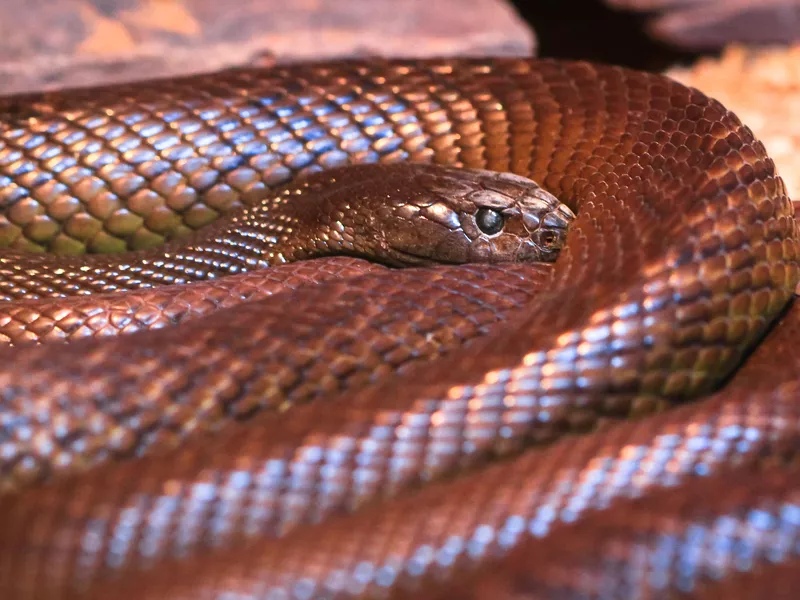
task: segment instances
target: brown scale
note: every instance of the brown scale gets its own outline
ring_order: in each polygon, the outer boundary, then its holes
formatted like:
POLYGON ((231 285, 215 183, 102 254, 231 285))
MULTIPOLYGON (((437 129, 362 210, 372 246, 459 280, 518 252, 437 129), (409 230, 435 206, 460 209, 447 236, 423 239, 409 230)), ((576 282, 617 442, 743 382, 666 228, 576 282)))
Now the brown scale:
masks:
POLYGON ((207 431, 262 410, 284 412, 287 408, 342 391, 352 392, 416 361, 427 361, 487 333, 527 303, 550 278, 552 270, 542 264, 440 266, 432 270, 410 269, 318 283, 293 296, 240 303, 175 327, 118 336, 107 340, 83 339, 66 347, 60 344, 6 349, 9 360, 28 360, 29 369, 43 368, 48 375, 27 380, 7 370, 13 380, 0 407, 0 447, 0 493, 57 475, 80 471, 115 456, 122 459, 173 445, 193 432, 207 431), (69 386, 61 390, 71 397, 60 412, 40 413, 37 404, 23 399, 19 385, 38 389, 55 401, 65 381, 85 382, 77 396, 69 386), (176 371, 173 364, 158 357, 163 348, 173 348, 193 365, 176 371), (104 365, 112 359, 119 361, 119 370, 108 370, 104 365), (56 364, 51 359, 55 351, 62 357, 56 364), (396 325, 397 315, 403 315, 403 326, 396 325), (319 356, 332 357, 321 363, 319 356))
POLYGON ((192 284, 166 286, 122 294, 115 294, 49 298, 21 302, 0 303, 0 341, 15 345, 48 341, 70 341, 90 337, 110 336, 138 331, 155 329, 178 324, 245 301, 255 300, 333 279, 346 279, 380 271, 384 267, 359 259, 340 257, 299 262, 192 284))
MULTIPOLYGON (((546 539, 530 538, 518 544, 502 561, 489 561, 475 573, 464 573, 456 585, 442 586, 431 594, 398 593, 395 598, 411 597, 420 599, 471 598, 519 599, 584 598, 623 600, 639 598, 773 598, 769 590, 781 590, 771 577, 800 563, 800 472, 797 464, 778 467, 726 469, 706 478, 688 477, 679 489, 660 489, 635 500, 622 500, 606 511, 590 511, 578 523, 555 525, 551 534, 559 542, 555 546, 546 539), (742 590, 728 584, 742 579, 742 570, 753 580, 742 590)), ((797 578, 783 573, 783 587, 797 578)), ((180 593, 163 597, 181 598, 180 593)))
MULTIPOLYGON (((796 450, 796 310, 787 313, 745 368, 717 397, 641 420, 625 420, 709 393, 728 377, 786 309, 799 278, 797 230, 790 201, 761 143, 721 104, 660 76, 566 61, 464 60, 334 63, 237 72, 130 87, 44 97, 11 101, 17 138, 35 137, 27 126, 57 129, 73 113, 88 128, 142 106, 164 121, 174 114, 214 122, 207 146, 189 130, 173 145, 171 131, 109 151, 101 141, 96 151, 112 159, 109 165, 90 164, 86 170, 129 173, 132 162, 171 169, 190 145, 209 163, 272 185, 315 169, 350 162, 431 161, 515 172, 530 177, 577 213, 547 285, 505 324, 436 360, 405 363, 429 333, 455 342, 492 306, 468 301, 439 313, 441 299, 427 295, 439 275, 420 270, 363 277, 335 307, 320 301, 335 285, 323 282, 272 318, 255 302, 162 330, 75 344, 8 350, 0 368, 6 486, 21 486, 62 471, 76 476, 5 499, 9 525, 37 522, 1 538, 0 588, 12 597, 218 598, 226 593, 255 597, 324 598, 326 586, 344 590, 339 596, 381 596, 389 585, 401 596, 448 574, 449 555, 489 556, 496 540, 513 546, 524 523, 557 546, 560 534, 552 521, 583 517, 584 504, 610 509, 632 489, 653 494, 664 483, 686 484, 686 473, 718 470, 743 459, 796 450), (129 460, 118 506, 110 497, 103 514, 118 514, 122 528, 147 520, 158 560, 145 569, 150 545, 100 527, 83 536, 81 516, 90 513, 100 472, 78 473, 112 457, 132 457, 184 440, 191 461, 205 429, 276 406, 283 410, 235 427, 254 427, 263 447, 232 427, 220 439, 242 438, 237 475, 225 483, 165 485, 175 461, 129 460), (274 498, 284 508, 266 517, 266 533, 289 524, 285 537, 241 540, 243 519, 262 519, 257 499, 252 514, 235 502, 237 485, 284 473, 300 487, 297 491, 277 480, 274 498), (179 528, 158 528, 171 499, 126 512, 120 508, 153 477, 180 498, 175 506, 190 539, 196 515, 203 532, 189 559, 170 556, 184 539, 179 528), (360 362, 382 377, 372 385, 335 397, 342 376, 360 362), (233 503, 212 525, 183 501, 191 488, 196 502, 233 503), (523 449, 530 442, 553 443, 481 470, 484 458, 523 449), (219 549, 203 547, 230 518, 234 533, 219 549), (326 517, 328 492, 332 510, 357 509, 353 514, 295 527, 302 520, 326 517), (58 510, 66 490, 73 501, 74 529, 58 510), (247 140, 234 151, 220 141, 231 127, 247 140), (394 355, 374 334, 393 334, 405 350, 394 355), (448 481, 432 481, 466 467, 473 471, 448 481), (56 506, 27 514, 41 497, 56 506), (67 547, 61 559, 40 559, 59 546, 67 547), (370 498, 397 493, 397 498, 371 504, 370 498), (416 484, 423 489, 407 494, 402 487, 416 484), (49 537, 61 525, 64 536, 49 537)), ((497 268, 488 286, 497 287, 513 269, 497 268)), ((466 292, 457 276, 448 299, 466 292)), ((722 478, 715 488, 722 497, 733 485, 722 478)), ((573 565, 567 548, 558 565, 573 565)), ((697 545, 701 564, 708 551, 697 545)))
MULTIPOLYGON (((715 518, 737 518, 735 511, 764 509, 750 529, 719 522, 727 533, 759 546, 759 553, 749 553, 739 545, 718 546, 713 558, 724 558, 725 575, 734 575, 733 561, 753 558, 742 569, 768 568, 769 560, 796 561, 800 531, 800 473, 797 469, 800 429, 798 415, 800 354, 793 352, 800 329, 800 313, 795 306, 725 388, 706 400, 643 419, 568 438, 489 466, 478 463, 465 475, 402 494, 418 467, 401 477, 404 465, 436 464, 469 435, 444 437, 424 428, 423 410, 384 414, 359 438, 350 423, 357 410, 341 417, 338 435, 323 421, 305 421, 309 431, 301 445, 291 448, 283 420, 261 420, 224 432, 212 445, 199 439, 174 452, 96 471, 0 501, 0 580, 9 596, 23 598, 217 598, 225 591, 251 598, 386 598, 428 598, 446 597, 483 598, 626 598, 654 592, 653 581, 664 581, 666 596, 681 590, 677 559, 698 574, 693 589, 710 584, 710 538, 715 518), (677 535, 682 542, 662 563, 633 563, 657 535, 677 535), (698 518, 706 537, 681 539, 678 526, 698 518), (660 578, 639 580, 627 597, 623 578, 633 568, 660 578), (779 473, 764 477, 751 468, 762 465, 779 473), (386 440, 392 422, 396 435, 386 440), (610 551, 596 552, 606 542, 610 551)), ((333 405, 325 413, 334 416, 341 407, 333 405)))
POLYGON ((0 255, 0 289, 3 300, 67 296, 118 291, 204 280, 309 259, 341 254, 364 257, 397 266, 437 263, 554 261, 565 238, 567 225, 574 216, 563 204, 527 179, 500 173, 400 163, 393 165, 357 165, 310 175, 307 179, 266 193, 260 203, 237 210, 184 240, 177 240, 158 248, 127 253, 86 256, 57 256, 50 254, 6 251, 0 255), (490 224, 492 216, 502 220, 499 231, 484 232, 479 224, 490 224))

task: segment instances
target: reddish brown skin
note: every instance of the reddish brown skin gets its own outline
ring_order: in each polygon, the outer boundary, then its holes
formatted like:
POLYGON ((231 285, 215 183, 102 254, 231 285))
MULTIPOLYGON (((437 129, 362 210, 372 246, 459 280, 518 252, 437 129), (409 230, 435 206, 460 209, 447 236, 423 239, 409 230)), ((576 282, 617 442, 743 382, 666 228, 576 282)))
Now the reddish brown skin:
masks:
POLYGON ((0 300, 31 299, 114 292, 206 280, 331 255, 352 255, 395 266, 479 262, 553 262, 563 244, 568 224, 574 217, 569 209, 530 180, 503 173, 421 164, 398 163, 391 165, 355 165, 315 173, 275 190, 263 191, 260 201, 235 211, 188 237, 153 249, 127 253, 84 256, 58 256, 39 253, 5 251, 0 256, 0 300), (482 210, 502 215, 503 227, 499 232, 485 233, 477 226, 482 210))
POLYGON ((246 301, 257 300, 333 279, 346 279, 382 271, 386 267, 360 259, 340 257, 306 261, 200 282, 172 285, 122 294, 112 293, 0 303, 0 341, 13 345, 33 344, 58 341, 64 342, 87 338, 95 338, 162 328, 207 315, 217 310, 235 306, 246 301))
POLYGON ((553 262, 565 240, 568 223, 575 217, 568 208, 529 180, 502 173, 419 164, 398 163, 393 165, 356 165, 317 173, 276 190, 265 191, 259 202, 234 211, 191 236, 153 249, 85 257, 6 251, 0 254, 0 300, 0 329, 6 342, 14 344, 97 337, 160 327, 240 302, 267 296, 301 282, 310 282, 368 272, 363 263, 344 262, 338 255, 351 255, 396 266, 442 263, 553 262), (503 219, 500 231, 485 233, 479 225, 482 210, 503 219), (213 284, 185 285, 206 280, 213 284), (290 268, 276 268, 290 262, 290 268))
MULTIPOLYGON (((790 461, 762 474, 747 466, 765 459, 779 462, 796 452, 800 316, 790 302, 799 278, 797 225, 784 187, 761 143, 722 105, 663 77, 585 63, 487 59, 389 62, 379 60, 244 71, 123 88, 9 101, 15 127, 51 127, 72 109, 82 116, 146 109, 151 118, 166 118, 175 101, 213 119, 240 119, 238 132, 271 118, 279 128, 301 115, 293 154, 268 147, 270 171, 237 173, 236 182, 270 184, 293 169, 344 161, 433 161, 528 175, 578 213, 559 258, 540 284, 522 285, 523 307, 508 307, 504 317, 473 320, 514 297, 506 280, 536 282, 531 266, 443 267, 374 274, 346 282, 322 282, 280 308, 267 299, 168 328, 109 339, 6 350, 0 369, 3 481, 9 492, 0 509, 0 590, 13 598, 220 598, 226 593, 248 598, 507 597, 617 598, 624 590, 614 586, 659 534, 760 508, 789 529, 795 516, 774 508, 796 498, 797 478, 790 461), (332 146, 303 137, 317 127, 332 146), (597 563, 596 550, 609 543, 608 561, 597 563), (461 349, 455 339, 465 327, 471 341, 461 349), (624 503, 631 494, 643 495, 636 508, 624 503), (604 531, 604 514, 620 527, 604 531), (421 346, 425 360, 407 360, 421 346)), ((667 565, 661 578, 642 581, 629 597, 708 594, 706 587, 681 588, 667 565)), ((705 582, 712 550, 692 537, 687 560, 705 582)), ((769 590, 768 574, 762 552, 744 566, 769 590)), ((775 537, 761 538, 772 559, 782 547, 775 537)), ((729 597, 747 597, 752 581, 729 597)), ((112 143, 97 150, 116 160, 112 143)), ((795 561, 796 543, 781 558, 795 561)))

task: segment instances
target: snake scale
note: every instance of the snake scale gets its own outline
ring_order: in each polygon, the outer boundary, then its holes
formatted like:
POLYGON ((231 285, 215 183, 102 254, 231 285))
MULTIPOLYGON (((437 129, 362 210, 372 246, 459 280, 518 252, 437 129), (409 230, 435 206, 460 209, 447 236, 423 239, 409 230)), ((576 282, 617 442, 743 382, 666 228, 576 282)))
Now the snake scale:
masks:
POLYGON ((800 242, 791 202, 773 163, 749 129, 719 103, 662 76, 581 62, 500 58, 348 61, 246 69, 121 86, 4 98, 0 102, 0 237, 8 248, 0 257, 0 331, 12 345, 0 351, 0 595, 5 598, 235 599, 384 598, 776 598, 799 580, 800 480, 797 476, 800 312, 791 304, 800 276, 800 242))

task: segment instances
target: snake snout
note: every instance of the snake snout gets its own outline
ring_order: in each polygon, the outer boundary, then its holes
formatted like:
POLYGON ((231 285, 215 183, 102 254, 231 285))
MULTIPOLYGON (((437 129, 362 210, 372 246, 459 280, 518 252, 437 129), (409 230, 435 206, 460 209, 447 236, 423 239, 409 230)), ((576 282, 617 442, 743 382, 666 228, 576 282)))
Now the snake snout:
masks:
POLYGON ((558 202, 556 206, 549 210, 543 210, 523 212, 523 221, 529 235, 530 247, 539 253, 538 260, 548 262, 554 261, 565 244, 570 223, 575 219, 575 214, 565 204, 558 202))
POLYGON ((525 196, 519 199, 518 203, 520 219, 520 225, 518 233, 518 247, 515 251, 513 260, 517 262, 554 262, 565 243, 570 223, 575 219, 575 215, 569 207, 562 203, 554 196, 543 190, 539 189, 535 194, 525 196))

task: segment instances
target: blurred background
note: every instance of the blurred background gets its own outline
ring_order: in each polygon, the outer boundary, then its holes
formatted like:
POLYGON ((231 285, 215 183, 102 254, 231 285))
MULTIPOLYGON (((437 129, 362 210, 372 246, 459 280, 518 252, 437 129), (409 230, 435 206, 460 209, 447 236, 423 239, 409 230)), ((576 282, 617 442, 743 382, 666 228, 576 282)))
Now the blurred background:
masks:
POLYGON ((800 0, 435 0, 228 0, 51 0, 47 2, 4 0, 0 3, 0 83, 5 91, 84 84, 215 69, 273 58, 283 61, 361 55, 526 54, 595 60, 652 70, 692 64, 703 56, 716 56, 731 44, 785 46, 800 38, 800 0))
POLYGON ((764 141, 796 198, 800 198, 800 152, 800 45, 800 0, 227 0, 51 0, 44 2, 1 0, 0 5, 0 89, 7 93, 116 82, 159 76, 170 76, 244 65, 266 65, 303 60, 360 56, 530 55, 599 61, 654 71, 663 71, 718 98, 741 117, 764 141))

